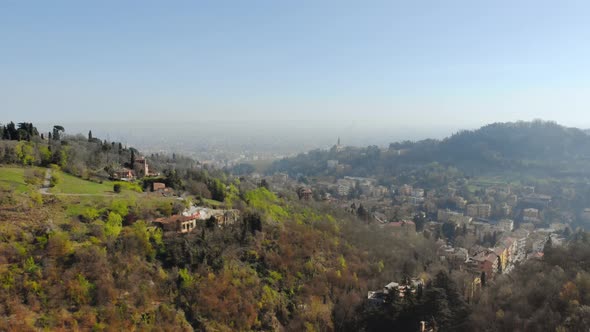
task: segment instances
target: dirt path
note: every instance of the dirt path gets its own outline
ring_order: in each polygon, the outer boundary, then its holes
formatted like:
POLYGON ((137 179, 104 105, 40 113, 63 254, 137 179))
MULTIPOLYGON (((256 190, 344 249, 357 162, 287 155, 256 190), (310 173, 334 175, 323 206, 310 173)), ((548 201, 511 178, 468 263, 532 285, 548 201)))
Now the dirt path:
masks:
POLYGON ((49 168, 47 168, 42 188, 38 191, 42 194, 47 195, 51 194, 48 191, 50 187, 50 183, 51 175, 52 170, 49 168))
POLYGON ((111 194, 85 194, 65 193, 52 193, 46 192, 48 193, 41 193, 45 195, 62 196, 71 196, 78 197, 82 196, 101 197, 114 197, 117 195, 111 194))

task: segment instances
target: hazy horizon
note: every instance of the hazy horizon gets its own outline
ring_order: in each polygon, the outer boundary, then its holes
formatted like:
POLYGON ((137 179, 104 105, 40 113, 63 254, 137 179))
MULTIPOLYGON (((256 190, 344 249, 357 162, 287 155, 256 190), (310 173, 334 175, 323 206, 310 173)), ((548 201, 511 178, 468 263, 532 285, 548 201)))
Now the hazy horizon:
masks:
POLYGON ((92 129, 93 136, 125 143, 152 152, 165 146, 172 151, 186 153, 199 144, 204 148, 232 148, 232 150, 247 149, 254 151, 264 151, 270 149, 276 152, 284 151, 286 153, 301 152, 317 148, 325 148, 335 144, 339 137, 343 145, 352 146, 362 146, 373 145, 386 146, 391 142, 406 140, 419 140, 429 138, 440 139, 446 137, 459 130, 476 128, 424 127, 398 127, 366 129, 353 124, 343 127, 314 128, 309 126, 295 126, 286 127, 278 126, 256 127, 251 123, 236 122, 232 123, 219 122, 151 123, 134 123, 130 130, 128 123, 87 123, 61 122, 51 123, 45 122, 35 123, 40 131, 48 132, 54 124, 64 125, 67 134, 80 134, 85 135, 92 129), (160 148, 151 149, 156 143, 160 148))
POLYGON ((475 3, 467 1, 421 4, 398 3, 389 1, 356 2, 340 1, 281 3, 273 1, 246 2, 118 2, 82 3, 74 1, 46 2, 1 2, 0 7, 0 39, 3 50, 0 54, 0 98, 5 119, 55 123, 123 123, 150 127, 161 124, 199 124, 232 123, 260 132, 275 128, 284 132, 297 128, 345 136, 348 127, 361 132, 384 131, 390 128, 446 128, 450 131, 481 126, 488 123, 542 118, 570 126, 590 127, 590 76, 587 13, 590 7, 587 2, 568 2, 555 7, 553 2, 538 1, 475 3))
MULTIPOLYGON (((442 139, 462 130, 475 130, 482 126, 462 127, 438 126, 403 126, 379 127, 366 129, 353 123, 345 127, 314 128, 313 126, 299 126, 295 125, 288 127, 274 126, 253 128, 254 123, 234 122, 218 122, 152 123, 134 123, 131 129, 129 123, 65 122, 38 122, 34 123, 41 132, 49 132, 54 124, 64 125, 67 134, 78 134, 85 135, 92 129, 93 136, 112 141, 119 141, 148 153, 163 152, 170 153, 174 152, 199 157, 215 152, 229 152, 236 153, 242 151, 253 155, 270 156, 293 154, 319 148, 327 148, 335 144, 339 137, 343 145, 361 147, 372 145, 385 147, 392 143, 406 140, 415 141, 426 139, 442 139)), ((522 121, 530 121, 535 119, 527 119, 522 121)))

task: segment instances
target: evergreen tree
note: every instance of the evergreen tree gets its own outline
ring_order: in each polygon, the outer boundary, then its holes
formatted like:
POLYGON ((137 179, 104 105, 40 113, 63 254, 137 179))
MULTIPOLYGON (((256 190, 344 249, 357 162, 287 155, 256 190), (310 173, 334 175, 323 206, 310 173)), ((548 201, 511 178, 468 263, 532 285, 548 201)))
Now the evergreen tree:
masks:
POLYGON ((15 126, 14 122, 11 121, 9 124, 7 124, 5 131, 5 136, 7 140, 16 140, 18 139, 16 126, 15 126))
POLYGON ((65 131, 64 127, 60 125, 54 125, 53 130, 53 139, 59 141, 61 138, 60 133, 65 131))
POLYGON ((418 213, 414 216, 413 221, 415 223, 416 229, 417 232, 421 232, 423 229, 426 222, 426 217, 424 213, 420 212, 421 213, 418 213))
POLYGON ((360 204, 356 212, 358 217, 362 220, 367 221, 368 221, 368 212, 364 207, 362 204, 360 204))
POLYGON ((453 242, 455 238, 455 224, 454 224, 450 222, 445 222, 442 226, 442 232, 445 237, 451 242, 453 242))
POLYGON ((545 243, 543 250, 543 254, 546 260, 550 260, 553 258, 554 250, 552 241, 551 236, 548 236, 547 240, 545 243))

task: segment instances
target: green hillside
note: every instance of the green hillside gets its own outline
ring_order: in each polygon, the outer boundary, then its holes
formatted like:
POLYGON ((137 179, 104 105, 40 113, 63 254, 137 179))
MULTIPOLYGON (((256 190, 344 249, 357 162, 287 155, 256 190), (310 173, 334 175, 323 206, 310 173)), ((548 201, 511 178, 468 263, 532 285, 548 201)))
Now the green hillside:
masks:
POLYGON ((78 177, 59 171, 54 170, 55 174, 58 178, 56 185, 50 189, 50 193, 78 194, 87 195, 110 195, 114 194, 113 188, 116 183, 120 184, 123 191, 137 191, 141 192, 141 188, 139 185, 130 183, 115 181, 104 180, 100 182, 96 182, 82 179, 78 177))
POLYGON ((19 192, 25 192, 27 189, 27 184, 25 183, 24 172, 25 169, 20 167, 0 167, 0 188, 5 188, 15 190, 19 192))

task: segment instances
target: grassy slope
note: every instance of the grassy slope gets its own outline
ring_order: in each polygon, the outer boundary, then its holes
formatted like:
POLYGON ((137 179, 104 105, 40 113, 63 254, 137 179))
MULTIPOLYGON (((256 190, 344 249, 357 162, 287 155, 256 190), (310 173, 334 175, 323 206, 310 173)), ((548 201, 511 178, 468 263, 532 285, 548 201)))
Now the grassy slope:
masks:
POLYGON ((114 194, 113 187, 115 183, 120 183, 123 192, 130 191, 141 192, 139 185, 121 182, 108 181, 103 181, 103 183, 99 183, 85 180, 63 172, 59 172, 60 180, 55 187, 51 188, 50 192, 55 193, 81 194, 106 195, 114 194))
POLYGON ((60 200, 67 206, 66 213, 67 217, 72 217, 80 215, 86 208, 97 208, 99 209, 110 206, 114 201, 124 201, 131 205, 136 204, 145 209, 151 209, 155 210, 159 205, 174 203, 177 199, 173 197, 160 197, 153 195, 144 195, 131 192, 110 196, 60 196, 60 200))
POLYGON ((113 194, 113 182, 109 181, 104 181, 102 184, 84 180, 63 172, 59 172, 60 179, 58 183, 49 192, 56 193, 83 194, 113 194))
POLYGON ((14 167, 0 167, 0 187, 7 187, 15 190, 18 192, 23 192, 27 191, 27 185, 24 180, 24 168, 14 167))

